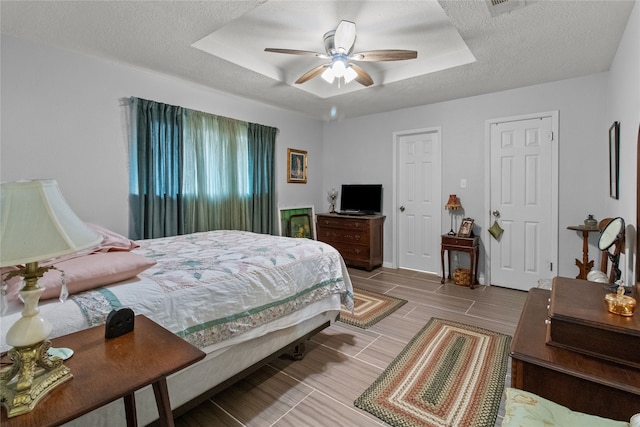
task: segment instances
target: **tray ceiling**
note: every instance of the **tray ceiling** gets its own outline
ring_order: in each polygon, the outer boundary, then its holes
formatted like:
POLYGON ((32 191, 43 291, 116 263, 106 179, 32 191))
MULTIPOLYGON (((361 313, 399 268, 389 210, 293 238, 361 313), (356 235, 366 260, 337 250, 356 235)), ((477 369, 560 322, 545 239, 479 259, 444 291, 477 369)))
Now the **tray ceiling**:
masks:
POLYGON ((178 77, 209 88, 296 112, 321 120, 333 120, 376 113, 608 71, 635 1, 517 1, 525 6, 493 17, 486 1, 170 1, 4 1, 0 3, 0 29, 3 34, 26 39, 178 77), (385 49, 412 49, 418 51, 418 59, 393 63, 358 63, 374 77, 375 85, 364 89, 355 82, 339 87, 316 78, 300 87, 293 83, 298 76, 323 62, 317 58, 263 52, 268 47, 323 51, 322 37, 343 19, 355 21, 357 28, 356 50, 385 49))

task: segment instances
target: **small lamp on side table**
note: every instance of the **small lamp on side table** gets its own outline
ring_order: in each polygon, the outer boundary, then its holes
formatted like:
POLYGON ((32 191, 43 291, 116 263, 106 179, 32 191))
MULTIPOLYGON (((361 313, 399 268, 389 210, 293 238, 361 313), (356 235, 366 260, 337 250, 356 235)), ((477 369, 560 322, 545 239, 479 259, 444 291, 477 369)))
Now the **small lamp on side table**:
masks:
POLYGON ((62 364, 62 359, 47 354, 52 342, 47 339, 53 327, 39 314, 38 303, 44 289, 37 282, 52 266, 39 266, 38 262, 77 252, 99 244, 102 238, 77 217, 65 201, 55 180, 35 180, 0 184, 0 267, 15 266, 20 267, 2 278, 3 281, 18 276, 23 277, 24 285, 19 292, 24 305, 22 316, 7 330, 6 343, 14 347, 7 353, 13 363, 0 369, 0 400, 7 410, 7 416, 11 417, 29 412, 36 406, 39 400, 55 387, 72 378, 70 370, 62 364))
POLYGON ((329 213, 335 213, 335 204, 338 193, 338 191, 334 188, 333 188, 328 192, 330 203, 331 201, 330 209, 329 213))
POLYGON ((456 233, 453 229, 453 211, 457 210, 462 208, 460 201, 455 194, 450 194, 449 197, 448 201, 444 207, 446 210, 450 211, 451 223, 451 228, 449 232, 448 231, 448 235, 453 236, 457 235, 456 234, 456 233))

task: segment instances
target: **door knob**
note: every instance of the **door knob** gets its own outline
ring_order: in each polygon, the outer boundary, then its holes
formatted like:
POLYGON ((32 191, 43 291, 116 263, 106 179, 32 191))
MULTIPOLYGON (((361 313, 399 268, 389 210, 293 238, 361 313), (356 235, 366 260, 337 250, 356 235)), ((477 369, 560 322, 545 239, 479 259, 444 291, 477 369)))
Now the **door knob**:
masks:
POLYGON ((492 213, 494 217, 498 217, 500 216, 500 212, 498 210, 494 210, 492 213))
POLYGON ((400 206, 400 208, 399 208, 401 212, 404 212, 405 211, 405 207, 404 206, 400 206))

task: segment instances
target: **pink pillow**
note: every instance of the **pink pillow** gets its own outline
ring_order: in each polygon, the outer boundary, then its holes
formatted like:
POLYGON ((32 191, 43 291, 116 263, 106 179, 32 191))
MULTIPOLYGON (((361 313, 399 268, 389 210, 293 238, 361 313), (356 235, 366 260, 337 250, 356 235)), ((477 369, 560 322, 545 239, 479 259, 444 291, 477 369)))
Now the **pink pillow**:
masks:
MULTIPOLYGON (((68 291, 72 294, 129 279, 156 264, 156 261, 135 253, 123 251, 100 252, 55 263, 55 267, 65 272, 68 291)), ((49 270, 38 282, 40 286, 46 288, 40 300, 59 297, 62 285, 60 272, 56 270, 49 270)), ((8 287, 6 296, 8 301, 18 300, 18 292, 23 283, 20 276, 7 281, 8 287)))
POLYGON ((80 251, 55 258, 41 261, 39 265, 57 265, 63 262, 73 259, 86 256, 95 253, 104 253, 116 251, 130 251, 140 247, 140 245, 129 239, 119 234, 97 225, 89 223, 85 223, 88 227, 98 234, 103 238, 100 244, 80 251))
POLYGON ((103 236, 103 240, 99 246, 92 251, 94 252, 123 251, 130 251, 141 246, 137 244, 137 243, 119 234, 98 225, 86 223, 88 227, 97 233, 103 236))

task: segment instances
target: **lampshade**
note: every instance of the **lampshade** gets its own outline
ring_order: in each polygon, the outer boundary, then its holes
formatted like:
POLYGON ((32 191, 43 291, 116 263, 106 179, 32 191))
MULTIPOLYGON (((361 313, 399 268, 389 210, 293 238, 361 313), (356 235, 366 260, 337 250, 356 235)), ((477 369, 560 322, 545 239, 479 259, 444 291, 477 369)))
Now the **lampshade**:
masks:
POLYGON ((102 238, 79 219, 65 201, 55 180, 32 180, 6 183, 0 184, 0 267, 17 265, 40 261, 76 252, 99 244, 102 238))
POLYGON ((459 200, 455 194, 451 194, 444 208, 447 210, 456 210, 462 208, 462 207, 459 200))

